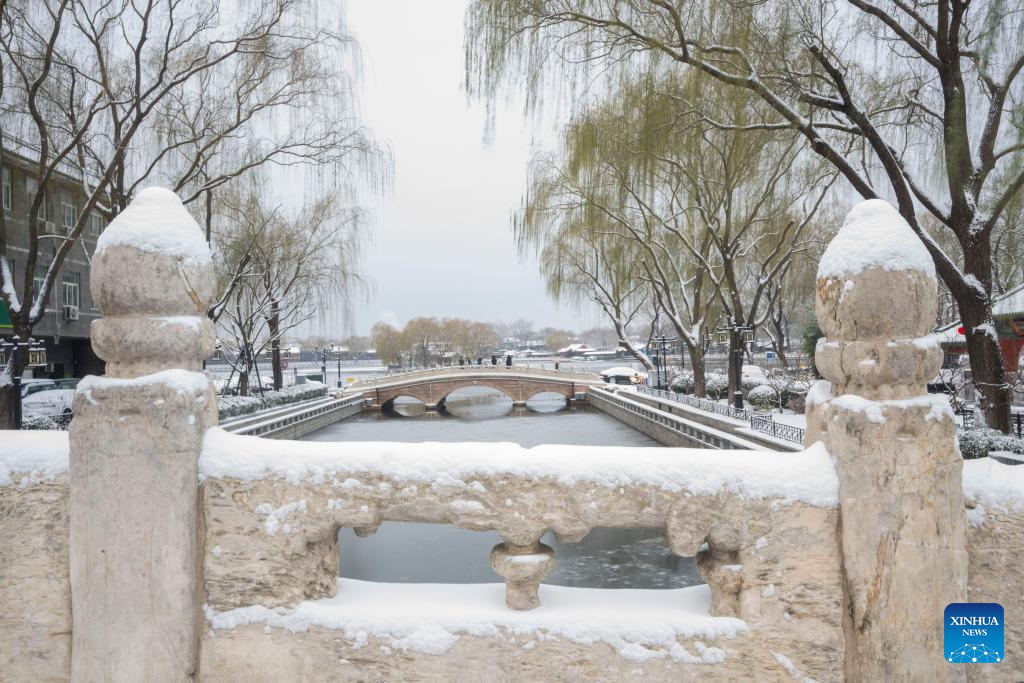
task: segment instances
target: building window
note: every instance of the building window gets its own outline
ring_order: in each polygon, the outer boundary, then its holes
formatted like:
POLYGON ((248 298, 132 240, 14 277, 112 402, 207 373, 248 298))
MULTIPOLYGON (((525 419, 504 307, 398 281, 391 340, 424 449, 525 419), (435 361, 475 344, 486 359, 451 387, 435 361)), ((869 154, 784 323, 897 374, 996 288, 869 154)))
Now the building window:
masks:
POLYGON ((80 307, 80 275, 77 273, 66 273, 62 275, 63 297, 63 305, 68 306, 80 307))
POLYGON ((90 215, 89 224, 90 234, 98 237, 102 232, 104 225, 104 218, 99 212, 94 212, 90 215))
POLYGON ((62 201, 62 224, 66 234, 70 234, 77 220, 77 209, 73 202, 67 201, 62 201))
POLYGON ((3 168, 2 173, 2 205, 4 210, 11 210, 12 206, 12 196, 11 173, 10 169, 7 168, 3 168))

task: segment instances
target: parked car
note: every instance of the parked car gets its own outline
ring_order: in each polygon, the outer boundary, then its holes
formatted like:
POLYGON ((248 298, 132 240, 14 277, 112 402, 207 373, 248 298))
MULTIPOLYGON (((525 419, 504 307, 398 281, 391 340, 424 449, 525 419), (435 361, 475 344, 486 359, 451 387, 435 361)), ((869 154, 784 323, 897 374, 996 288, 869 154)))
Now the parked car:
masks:
POLYGON ((57 384, 53 380, 39 379, 23 379, 21 385, 21 394, 23 399, 33 394, 40 392, 55 390, 59 388, 57 384))
POLYGON ((44 416, 53 419, 60 419, 69 420, 72 414, 72 407, 75 390, 68 388, 60 388, 56 382, 50 381, 38 381, 30 380, 28 386, 23 386, 22 411, 23 417, 44 416))

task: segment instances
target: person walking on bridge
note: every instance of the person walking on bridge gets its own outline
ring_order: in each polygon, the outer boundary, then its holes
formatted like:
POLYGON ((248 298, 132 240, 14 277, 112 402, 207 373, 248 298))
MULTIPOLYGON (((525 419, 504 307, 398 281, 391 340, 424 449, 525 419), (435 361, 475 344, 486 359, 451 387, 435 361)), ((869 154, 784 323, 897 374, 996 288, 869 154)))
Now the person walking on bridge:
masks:
POLYGON ((506 358, 506 368, 511 369, 513 361, 512 355, 507 355, 506 358))

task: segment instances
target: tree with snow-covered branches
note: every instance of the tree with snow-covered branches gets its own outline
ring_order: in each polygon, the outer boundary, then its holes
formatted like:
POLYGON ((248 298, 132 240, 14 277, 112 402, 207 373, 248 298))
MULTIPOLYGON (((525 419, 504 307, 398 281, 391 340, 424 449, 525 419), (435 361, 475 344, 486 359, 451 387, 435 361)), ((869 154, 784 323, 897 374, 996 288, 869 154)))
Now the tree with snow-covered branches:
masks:
POLYGON ((590 75, 590 70, 695 70, 711 78, 719 87, 745 90, 769 107, 758 121, 714 120, 723 131, 786 130, 799 134, 813 152, 828 162, 860 197, 890 199, 928 248, 938 273, 957 304, 965 328, 972 370, 989 426, 1009 430, 1011 392, 997 339, 992 335, 993 233, 1024 187, 1024 119, 1019 115, 1024 95, 1024 14, 1012 3, 947 0, 925 3, 896 0, 831 0, 755 3, 725 0, 475 0, 468 13, 467 79, 475 93, 493 98, 507 84, 523 86, 537 105, 556 74, 590 75), (956 239, 960 254, 945 251, 923 226, 922 216, 929 216, 956 239))

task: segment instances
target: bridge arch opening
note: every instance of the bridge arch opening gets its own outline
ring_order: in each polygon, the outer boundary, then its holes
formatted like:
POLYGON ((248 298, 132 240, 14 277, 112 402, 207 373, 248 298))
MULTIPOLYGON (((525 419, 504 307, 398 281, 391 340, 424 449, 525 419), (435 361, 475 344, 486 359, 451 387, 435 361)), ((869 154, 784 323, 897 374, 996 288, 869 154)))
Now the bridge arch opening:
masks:
POLYGON ((490 386, 481 384, 455 389, 438 402, 437 406, 438 412, 460 418, 473 420, 500 417, 512 412, 514 405, 513 399, 501 390, 490 386))
MULTIPOLYGON (((342 578, 392 583, 500 583, 488 560, 492 548, 502 540, 497 532, 464 529, 449 524, 396 522, 389 521, 369 530, 342 527, 338 529, 339 574, 342 578)), ((540 541, 554 549, 556 561, 555 570, 541 581, 547 585, 602 589, 673 589, 706 584, 705 572, 710 570, 705 552, 692 556, 676 556, 669 548, 661 528, 620 528, 594 527, 582 539, 560 541, 552 531, 545 534, 540 541)))
POLYGON ((552 391, 543 391, 532 395, 526 401, 526 408, 532 412, 543 413, 555 412, 565 409, 568 405, 568 400, 566 396, 558 392, 552 391))
POLYGON ((425 413, 426 407, 422 400, 410 396, 400 395, 392 399, 385 402, 381 407, 381 412, 385 415, 393 417, 416 417, 421 416, 425 413))

